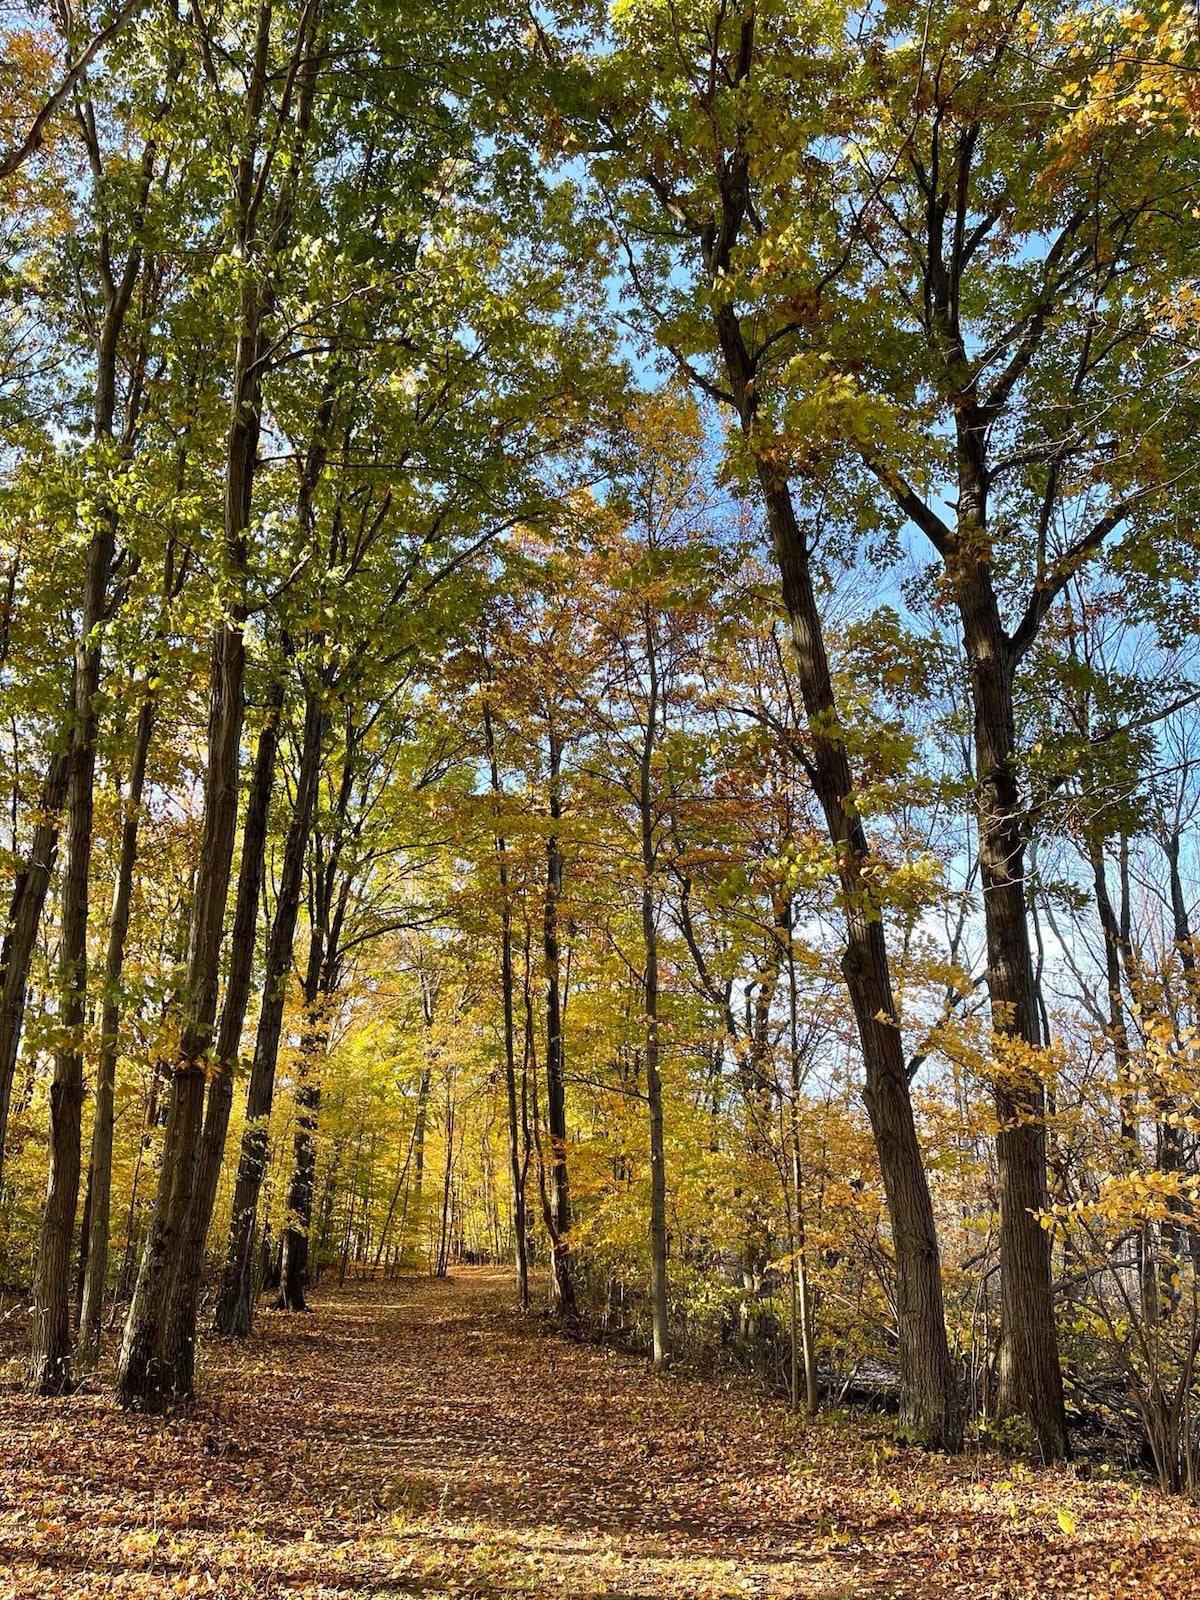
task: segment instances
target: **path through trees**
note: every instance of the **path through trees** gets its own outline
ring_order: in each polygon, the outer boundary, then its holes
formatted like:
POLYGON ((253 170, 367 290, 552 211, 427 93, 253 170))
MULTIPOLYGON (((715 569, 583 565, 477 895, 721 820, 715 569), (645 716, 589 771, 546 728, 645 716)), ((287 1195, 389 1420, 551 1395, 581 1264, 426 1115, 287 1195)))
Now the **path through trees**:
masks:
MULTIPOLYGON (((656 1380, 639 1357, 566 1341, 511 1309, 511 1273, 467 1268, 448 1281, 412 1279, 320 1294, 314 1316, 265 1315, 251 1342, 206 1341, 199 1352, 204 1402, 164 1421, 117 1412, 103 1380, 52 1407, 18 1391, 5 1396, 0 1444, 0 1592, 6 1596, 345 1596, 602 1597, 606 1600, 777 1597, 1003 1600, 1056 1594, 1118 1600, 1192 1594, 1200 1559, 1200 1531, 1193 1511, 1122 1482, 1081 1481, 1068 1468, 1041 1471, 986 1455, 944 1459, 893 1447, 883 1430, 803 1421, 743 1390, 682 1373, 656 1380)), ((20 1353, 4 1367, 5 1379, 19 1379, 20 1353)))

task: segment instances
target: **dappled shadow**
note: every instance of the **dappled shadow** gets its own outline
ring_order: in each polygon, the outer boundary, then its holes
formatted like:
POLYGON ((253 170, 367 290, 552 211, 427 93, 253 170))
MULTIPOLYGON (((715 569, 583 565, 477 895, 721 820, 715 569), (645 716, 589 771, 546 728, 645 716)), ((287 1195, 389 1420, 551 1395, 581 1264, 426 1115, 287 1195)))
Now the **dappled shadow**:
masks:
POLYGON ((50 1404, 16 1393, 4 1400, 0 1460, 0 1591, 17 1595, 353 1595, 588 1596, 590 1600, 649 1600, 649 1596, 918 1600, 940 1594, 974 1600, 1085 1593, 1122 1600, 1191 1592, 1200 1547, 1195 1522, 1181 1506, 1136 1506, 1129 1485, 1078 1484, 1066 1470, 1038 1475, 989 1459, 941 1461, 891 1447, 882 1431, 801 1424, 778 1405, 683 1374, 656 1380, 637 1358, 559 1339, 544 1319, 515 1313, 507 1274, 472 1268, 448 1283, 409 1279, 316 1295, 314 1316, 264 1313, 250 1342, 205 1340, 200 1359, 201 1400, 184 1414, 159 1420, 115 1412, 102 1377, 68 1400, 50 1404))

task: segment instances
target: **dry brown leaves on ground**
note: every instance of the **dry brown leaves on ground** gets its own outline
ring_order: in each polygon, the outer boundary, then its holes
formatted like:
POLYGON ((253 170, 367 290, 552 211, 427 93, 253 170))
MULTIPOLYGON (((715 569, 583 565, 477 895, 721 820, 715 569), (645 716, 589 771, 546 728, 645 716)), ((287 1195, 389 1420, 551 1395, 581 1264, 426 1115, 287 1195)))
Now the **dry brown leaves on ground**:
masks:
POLYGON ((1071 1471, 1021 1468, 991 1455, 942 1460, 889 1446, 883 1433, 798 1422, 782 1407, 684 1375, 655 1380, 635 1358, 568 1343, 509 1309, 510 1279, 476 1268, 448 1283, 408 1281, 325 1294, 311 1317, 264 1314, 250 1344, 207 1343, 202 1354, 199 1403, 186 1414, 159 1421, 117 1412, 102 1382, 64 1402, 36 1401, 13 1387, 0 1397, 0 1593, 4 1596, 333 1596, 634 1597, 819 1597, 823 1600, 1000 1600, 1061 1596, 1076 1600, 1200 1600, 1200 1519, 1191 1508, 1125 1482, 1079 1482, 1071 1471))

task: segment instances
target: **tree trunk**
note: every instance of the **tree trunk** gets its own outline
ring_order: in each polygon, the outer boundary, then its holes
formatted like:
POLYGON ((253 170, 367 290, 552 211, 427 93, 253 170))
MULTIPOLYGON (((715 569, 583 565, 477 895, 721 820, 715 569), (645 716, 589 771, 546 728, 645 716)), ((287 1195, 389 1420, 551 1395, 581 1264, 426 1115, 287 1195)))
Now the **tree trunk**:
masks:
POLYGON ((543 914, 543 947, 546 971, 546 1061, 547 1122, 551 1148, 547 1226, 551 1242, 552 1292, 555 1311, 569 1326, 579 1321, 570 1269, 568 1236, 571 1224, 564 1072, 565 1064, 560 963, 559 910, 563 886, 563 861, 559 831, 562 814, 561 743, 552 727, 549 736, 549 810, 551 826, 546 845, 546 881, 543 914))
POLYGON ((663 1372, 670 1362, 668 1255, 664 1118, 659 1053, 659 974, 656 903, 654 885, 656 862, 652 784, 652 766, 658 731, 659 705, 658 661, 653 627, 648 614, 645 619, 645 643, 649 678, 644 735, 638 774, 638 799, 643 876, 641 902, 644 961, 643 1003, 646 1092, 649 1126, 650 1193, 649 1239, 650 1247, 650 1289, 653 1370, 663 1372))
POLYGON ((194 1334, 204 1267, 205 1249, 216 1200, 232 1105, 234 1078, 251 987, 272 795, 274 788, 285 684, 281 673, 267 687, 265 716, 259 734, 243 820, 242 841, 229 959, 215 1051, 215 1065, 208 1083, 194 1194, 179 1250, 179 1271, 183 1280, 175 1299, 181 1341, 194 1334))
MULTIPOLYGON (((418 1097, 413 1137, 413 1201, 411 1212, 418 1230, 421 1223, 423 1204, 426 1126, 431 1077, 431 1067, 427 1059, 423 1066, 418 1092, 418 1097)), ((405 1214, 402 1218, 399 1245, 402 1256, 407 1242, 407 1221, 409 1214, 409 1199, 406 1191, 405 1202, 405 1214)))
MULTIPOLYGON (((1197 971, 1196 950, 1180 867, 1181 836, 1177 830, 1167 834, 1161 843, 1168 862, 1174 945, 1182 967, 1186 997, 1194 1019, 1200 1002, 1200 978, 1197 971)), ((1159 1294, 1164 1311, 1173 1313, 1181 1301, 1180 1272, 1189 1237, 1188 1225, 1178 1217, 1183 1205, 1177 1195, 1168 1197, 1167 1205, 1171 1214, 1160 1222, 1159 1294)), ((1180 1124, 1178 1095, 1160 1088, 1155 1094, 1157 1165, 1162 1173, 1178 1176, 1187 1166, 1184 1131, 1180 1124)), ((1191 1233, 1193 1253, 1196 1236, 1193 1228, 1191 1233)))
MULTIPOLYGON (((111 500, 101 505, 87 551, 79 629, 75 644, 67 791, 66 862, 62 891, 59 967, 60 1031, 50 1092, 50 1164, 47 1193, 33 1286, 30 1331, 29 1386, 42 1394, 61 1393, 70 1385, 70 1260, 80 1180, 84 1042, 88 980, 87 946, 95 768, 96 704, 102 665, 101 637, 118 527, 118 512, 111 500)), ((138 249, 130 252, 118 289, 107 270, 107 237, 102 231, 101 242, 107 284, 105 313, 97 348, 97 377, 94 401, 94 435, 100 446, 111 446, 116 405, 116 372, 118 341, 142 261, 138 249)))
POLYGON ((483 704, 483 721, 494 805, 497 809, 497 832, 495 837, 501 917, 501 971, 504 1059, 513 1222, 519 1305, 523 1312, 529 1309, 529 1297, 526 1198, 521 1149, 521 1129, 516 1078, 512 909, 510 901, 506 841, 500 832, 498 810, 500 797, 502 793, 491 711, 486 698, 483 704))
POLYGON ((813 588, 809 554, 786 484, 762 461, 758 471, 791 627, 797 673, 813 745, 812 784, 837 853, 847 940, 841 967, 856 1019, 864 1065, 864 1096, 884 1182, 896 1262, 896 1303, 901 1375, 901 1422, 911 1438, 929 1448, 959 1449, 962 1441, 961 1405, 946 1334, 938 1248, 932 1205, 915 1127, 901 1035, 896 1023, 883 921, 873 902, 867 872, 871 856, 863 824, 853 805, 853 781, 839 727, 822 626, 813 588))
POLYGON ((790 1157, 791 1197, 790 1279, 792 1306, 791 1396, 793 1408, 799 1405, 799 1368, 803 1365, 806 1409, 811 1416, 819 1410, 818 1380, 807 1267, 807 1250, 801 1138, 800 1105, 802 1082, 794 933, 795 904, 789 899, 783 928, 787 938, 786 955, 788 974, 789 1054, 788 1140, 790 1157))
POLYGON ((195 1320, 187 1316, 187 1272, 181 1270, 198 1176, 207 1056, 215 1019, 223 929, 237 818, 238 753, 243 713, 244 642, 240 615, 218 629, 213 648, 204 828, 196 882, 185 994, 186 1010, 178 1057, 171 1074, 167 1133, 153 1214, 126 1323, 118 1364, 116 1395, 120 1404, 155 1411, 193 1393, 195 1320))
MULTIPOLYGON (((303 986, 305 1020, 301 1048, 300 1080, 296 1093, 296 1123, 293 1141, 293 1159, 281 1247, 279 1308, 297 1311, 306 1309, 304 1290, 310 1280, 311 1236, 316 1158, 316 1135, 321 1099, 320 1071, 328 1046, 330 1007, 340 979, 342 911, 349 893, 349 880, 343 876, 339 890, 339 871, 353 789, 359 741, 352 719, 348 719, 330 848, 314 874, 311 936, 303 986)), ((322 1238, 319 1242, 318 1257, 332 1219, 333 1169, 331 1165, 324 1198, 322 1238)))
POLYGON ((347 1195, 347 1207, 342 1246, 339 1279, 339 1288, 344 1288, 350 1256, 355 1210, 357 1201, 364 1127, 361 1123, 358 1134, 353 1173, 347 1195))
POLYGON ((224 1276, 215 1314, 216 1331, 241 1336, 249 1334, 252 1317, 251 1282, 259 1196, 266 1165, 268 1129, 294 938, 303 881, 304 862, 317 794, 325 722, 319 688, 313 685, 306 694, 305 719, 294 811, 286 839, 275 914, 267 952, 262 1001, 247 1097, 246 1120, 236 1182, 224 1276))
POLYGON ((448 1271, 451 1191, 453 1164, 454 1109, 451 1078, 447 1075, 445 1119, 445 1157, 439 1239, 434 1276, 443 1279, 448 1271))
MULTIPOLYGON (((1028 1417, 1046 1459, 1058 1459, 1067 1452, 1065 1411, 1052 1290, 1050 1236, 1039 1221, 1048 1206, 1044 1091, 1037 1065, 1041 1039, 1026 900, 1025 849, 1016 776, 1013 689, 1016 655, 1003 627, 987 570, 980 562, 959 583, 959 598, 972 690, 977 778, 978 836, 992 1028, 1008 1058, 997 1061, 993 1090, 997 1119, 1001 1316, 997 1379, 997 1415, 1028 1417)), ((960 501, 960 522, 969 513, 960 501)))
MULTIPOLYGON (((195 1322, 184 1250, 197 1231, 191 1215, 199 1173, 207 1058, 215 1023, 223 932, 237 822, 239 750, 244 710, 245 608, 239 598, 215 633, 212 656, 203 835, 198 865, 184 999, 185 1015, 178 1057, 171 1074, 168 1128, 154 1211, 125 1328, 118 1365, 116 1395, 122 1405, 158 1411, 193 1391, 195 1322)), ((238 342, 233 411, 227 447, 226 504, 226 553, 240 592, 246 569, 245 536, 249 521, 259 425, 257 329, 251 338, 245 324, 238 342)))
MULTIPOLYGON (((901 1037, 896 1024, 884 927, 869 888, 870 845, 854 802, 850 765, 842 739, 808 548, 800 528, 786 477, 757 447, 770 439, 758 416, 758 372, 736 311, 723 290, 752 201, 750 156, 741 145, 719 172, 717 222, 697 240, 706 274, 717 296, 711 315, 718 348, 743 436, 756 456, 756 472, 773 544, 794 647, 796 668, 813 748, 812 783, 837 855, 847 939, 842 971, 855 1015, 864 1064, 864 1096, 882 1172, 896 1259, 896 1296, 901 1379, 901 1421, 911 1437, 928 1447, 957 1450, 963 1441, 961 1404, 946 1335, 938 1246, 930 1196, 915 1127, 901 1037)), ((734 84, 748 82, 752 72, 756 18, 751 11, 742 16, 734 84)))
POLYGON ((244 108, 244 140, 237 154, 233 198, 236 240, 243 263, 225 457, 223 566, 234 593, 213 645, 203 837, 197 873, 181 1041, 172 1077, 168 1135, 155 1206, 119 1358, 116 1395, 122 1404, 158 1409, 193 1392, 195 1309, 185 1251, 200 1230, 190 1213, 197 1199, 206 1061, 215 1023, 223 927, 236 833, 240 734, 243 722, 248 541, 262 412, 262 383, 268 322, 274 303, 273 266, 288 240, 299 151, 311 120, 317 65, 313 39, 321 8, 309 7, 292 41, 291 62, 300 84, 293 115, 279 110, 268 125, 263 118, 269 84, 273 13, 269 5, 257 7, 244 108), (262 191, 273 158, 285 138, 292 147, 271 214, 263 215, 262 191))
POLYGON ((316 1131, 320 1107, 321 1087, 319 1082, 303 1082, 296 1091, 296 1127, 293 1149, 293 1170, 287 1197, 287 1217, 282 1245, 278 1308, 295 1312, 307 1310, 304 1291, 309 1283, 309 1244, 311 1231, 316 1163, 316 1131))
POLYGON ((70 753, 63 752, 53 756, 39 796, 36 824, 27 856, 15 879, 3 944, 0 948, 0 1149, 0 1185, 3 1180, 3 1151, 25 1010, 29 973, 47 892, 58 849, 61 812, 66 799, 71 767, 70 753))
POLYGON ((139 711, 122 825, 120 851, 107 944, 94 1120, 92 1132, 88 1245, 80 1314, 79 1359, 84 1366, 93 1366, 99 1355, 104 1291, 109 1256, 115 1078, 119 1046, 120 1010, 119 994, 131 908, 134 873, 137 859, 143 789, 155 715, 155 695, 147 686, 139 711))
MULTIPOLYGON (((1135 1173, 1141 1166, 1141 1155, 1136 1091, 1130 1068, 1132 1056, 1123 1000, 1122 975, 1128 964, 1124 933, 1109 891, 1103 845, 1098 841, 1089 841, 1087 851, 1105 949, 1105 970, 1109 1015, 1109 1031, 1113 1054, 1120 1118, 1122 1164, 1127 1173, 1135 1173)), ((1148 1247, 1149 1224, 1144 1223, 1138 1227, 1134 1241, 1137 1262, 1138 1292, 1143 1314, 1148 1324, 1152 1324, 1158 1316, 1158 1289, 1153 1266, 1153 1252, 1148 1247)))
MULTIPOLYGON (((215 1023, 223 932, 237 822, 239 750, 244 711, 245 609, 239 601, 215 633, 212 655, 203 834, 196 878, 184 999, 185 1013, 178 1058, 171 1072, 168 1129, 153 1214, 126 1323, 118 1364, 116 1395, 122 1405, 157 1411, 193 1393, 195 1317, 189 1314, 189 1272, 184 1250, 197 1231, 192 1213, 199 1175, 207 1057, 215 1023)), ((257 366, 257 340, 249 341, 244 330, 239 342, 234 408, 227 447, 226 506, 226 553, 240 586, 246 570, 245 531, 248 525, 259 427, 256 384, 249 375, 257 366)))

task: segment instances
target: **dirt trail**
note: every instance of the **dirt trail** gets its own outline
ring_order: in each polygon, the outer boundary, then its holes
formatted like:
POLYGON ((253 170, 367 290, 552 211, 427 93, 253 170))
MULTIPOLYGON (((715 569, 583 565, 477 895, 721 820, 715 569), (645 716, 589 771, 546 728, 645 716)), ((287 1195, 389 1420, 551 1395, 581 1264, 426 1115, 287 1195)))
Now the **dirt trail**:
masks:
POLYGON ((321 1295, 311 1317, 264 1314, 250 1346, 209 1342, 200 1361, 201 1403, 168 1421, 125 1416, 113 1409, 103 1381, 67 1401, 45 1404, 11 1389, 0 1395, 0 1594, 19 1596, 348 1596, 601 1597, 608 1599, 817 1596, 824 1600, 1002 1600, 1059 1594, 1077 1600, 1200 1600, 1200 1524, 1194 1512, 1125 1483, 1080 1482, 1068 1468, 1045 1474, 985 1456, 946 1462, 890 1447, 883 1432, 795 1421, 784 1409, 683 1375, 655 1381, 637 1359, 561 1341, 536 1317, 524 1323, 511 1309, 508 1276, 475 1268, 446 1283, 412 1280, 321 1295))

